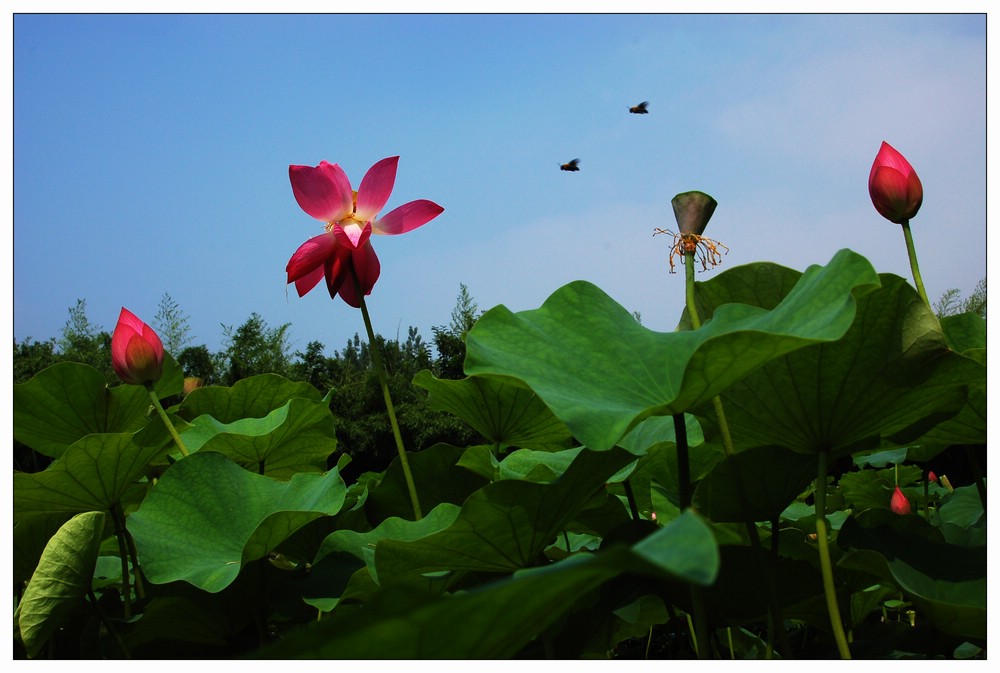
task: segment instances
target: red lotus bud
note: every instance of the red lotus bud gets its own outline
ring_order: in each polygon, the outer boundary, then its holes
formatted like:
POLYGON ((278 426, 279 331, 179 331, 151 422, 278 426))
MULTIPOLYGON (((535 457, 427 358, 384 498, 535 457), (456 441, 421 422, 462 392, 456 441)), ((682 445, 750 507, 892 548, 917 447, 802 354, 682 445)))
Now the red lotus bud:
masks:
POLYGON ((909 500, 903 493, 898 486, 896 486, 890 502, 890 507, 893 512, 897 514, 904 515, 911 513, 911 506, 909 500))
POLYGON ((162 374, 164 351, 161 341, 155 331, 123 307, 112 337, 111 350, 113 369, 124 383, 141 385, 157 382, 162 374))
POLYGON ((881 215, 892 222, 901 224, 911 219, 917 214, 922 202, 923 192, 921 183, 915 171, 905 157, 887 143, 883 141, 880 149, 873 163, 869 178, 869 192, 874 206, 881 215))

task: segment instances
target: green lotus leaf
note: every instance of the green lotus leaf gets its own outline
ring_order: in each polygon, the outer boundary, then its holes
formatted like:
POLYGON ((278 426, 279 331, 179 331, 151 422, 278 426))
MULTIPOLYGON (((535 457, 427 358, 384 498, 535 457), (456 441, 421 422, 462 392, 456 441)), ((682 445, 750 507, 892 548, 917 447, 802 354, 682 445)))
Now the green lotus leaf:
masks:
POLYGON ((930 621, 942 632, 965 638, 986 639, 986 605, 987 547, 967 547, 932 541, 922 536, 906 533, 886 524, 868 526, 861 520, 850 517, 842 526, 837 539, 839 547, 851 550, 841 558, 839 565, 846 568, 868 572, 883 580, 892 582, 912 601, 921 617, 930 621))
POLYGON ((459 506, 448 503, 441 503, 419 520, 415 521, 392 517, 381 522, 375 529, 365 532, 346 530, 335 531, 325 538, 313 561, 315 566, 327 555, 338 552, 347 552, 365 562, 374 580, 378 583, 379 579, 374 563, 374 552, 377 542, 387 539, 405 541, 417 540, 446 529, 454 522, 460 511, 459 506))
POLYGON ((658 578, 693 573, 692 579, 714 578, 719 563, 718 550, 708 525, 690 512, 633 548, 621 544, 597 555, 580 554, 453 595, 437 596, 405 584, 393 584, 375 593, 362 610, 333 614, 294 633, 261 654, 267 658, 346 659, 508 659, 575 608, 579 597, 626 571, 658 578))
MULTIPOLYGON (((441 503, 461 504, 471 494, 486 483, 485 478, 457 465, 465 450, 442 442, 415 453, 408 453, 407 457, 422 509, 427 512, 441 503)), ((413 509, 402 468, 397 457, 389 466, 377 487, 371 490, 365 504, 365 510, 373 526, 390 517, 413 519, 413 509)))
MULTIPOLYGON (((909 442, 958 412, 966 400, 968 383, 975 378, 980 365, 949 350, 936 317, 912 288, 902 278, 883 273, 880 288, 858 299, 856 319, 841 339, 785 354, 727 387, 721 395, 729 428, 738 447, 778 445, 803 453, 828 452, 832 459, 860 450, 878 447, 884 439, 897 443, 909 442)), ((708 282, 742 289, 747 279, 723 274, 708 282)), ((704 426, 714 423, 714 409, 706 403, 694 411, 704 426)), ((724 296, 719 288, 713 288, 715 298, 724 296)), ((730 304, 721 304, 715 313, 726 310, 730 304)))
POLYGON ((693 495, 693 505, 714 522, 768 521, 779 516, 806 488, 816 477, 816 462, 814 458, 777 447, 762 447, 738 453, 731 458, 718 462, 708 474, 698 482, 693 495), (737 478, 742 485, 746 500, 741 498, 737 478))
POLYGON ((18 608, 16 623, 29 657, 34 658, 49 639, 82 605, 83 599, 91 590, 91 585, 101 541, 103 537, 106 518, 104 512, 85 512, 75 516, 61 526, 45 547, 38 564, 25 590, 18 608))
POLYGON ((277 478, 287 478, 298 472, 320 472, 326 469, 328 456, 336 450, 337 444, 334 419, 326 402, 322 400, 316 401, 298 397, 290 399, 283 405, 274 409, 261 418, 243 418, 225 423, 206 413, 191 420, 191 427, 184 432, 183 439, 189 451, 214 451, 256 471, 277 478))
POLYGON ((768 361, 805 346, 841 338, 854 321, 856 298, 878 287, 878 279, 868 260, 848 250, 841 250, 826 267, 813 266, 802 275, 792 290, 771 311, 744 304, 726 304, 696 331, 658 333, 641 326, 629 312, 592 284, 578 280, 559 289, 538 309, 515 314, 500 305, 482 316, 467 336, 465 370, 470 376, 487 374, 513 377, 527 384, 566 425, 581 443, 595 450, 607 450, 646 417, 680 413, 710 399, 768 361))
POLYGON ((491 443, 503 450, 510 446, 536 450, 558 450, 569 446, 572 438, 568 429, 531 390, 496 377, 477 376, 459 380, 436 379, 428 370, 417 373, 413 380, 414 384, 428 391, 428 402, 432 409, 446 411, 457 416, 469 424, 491 443))
POLYGON ((558 480, 545 484, 514 480, 502 480, 486 485, 467 498, 456 521, 445 530, 413 542, 385 540, 376 545, 375 558, 380 577, 457 569, 507 572, 534 565, 541 553, 587 501, 621 468, 635 460, 635 456, 621 449, 616 448, 608 452, 583 451, 558 480))
POLYGON ((248 418, 263 418, 276 409, 284 406, 293 398, 303 398, 314 401, 323 399, 320 393, 314 386, 304 382, 293 382, 275 374, 264 374, 247 378, 239 381, 231 387, 211 386, 196 389, 188 395, 178 409, 178 414, 189 421, 206 414, 225 424, 248 418))
POLYGON ((107 510, 120 501, 125 493, 138 479, 147 465, 163 451, 160 445, 139 446, 133 441, 134 435, 127 433, 88 435, 77 441, 42 473, 14 473, 14 514, 16 519, 42 514, 63 513, 76 513, 98 510, 107 510))
POLYGON ((968 399, 957 415, 942 422, 916 441, 917 446, 911 448, 909 456, 912 460, 928 460, 950 446, 956 444, 976 445, 987 443, 986 424, 987 415, 986 398, 986 335, 985 320, 976 314, 968 313, 946 317, 941 320, 941 326, 949 346, 963 357, 980 365, 978 369, 971 365, 968 399))
POLYGON ((46 456, 57 458, 71 445, 84 436, 94 433, 134 432, 146 423, 146 411, 150 404, 148 393, 142 386, 124 385, 109 388, 107 380, 97 369, 80 363, 63 362, 44 369, 27 382, 14 385, 13 416, 14 438, 46 456))
POLYGON ((323 475, 304 473, 282 482, 246 471, 217 452, 193 453, 170 467, 147 496, 141 507, 128 518, 128 527, 136 542, 144 572, 152 583, 163 583, 182 580, 211 593, 221 591, 235 579, 243 565, 266 555, 297 530, 314 519, 339 512, 345 500, 346 486, 336 469, 323 475))

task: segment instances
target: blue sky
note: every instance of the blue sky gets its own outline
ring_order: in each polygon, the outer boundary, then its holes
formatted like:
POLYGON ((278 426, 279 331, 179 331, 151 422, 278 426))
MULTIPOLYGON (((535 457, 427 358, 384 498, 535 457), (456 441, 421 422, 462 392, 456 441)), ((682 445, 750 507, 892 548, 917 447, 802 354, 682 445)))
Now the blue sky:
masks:
POLYGON ((843 246, 863 253, 879 271, 910 277, 901 230, 880 217, 869 200, 866 178, 883 139, 907 156, 925 186, 923 207, 911 224, 931 300, 953 287, 967 294, 986 273, 986 20, 984 15, 17 15, 14 20, 13 335, 17 340, 58 336, 76 299, 86 299, 89 319, 110 332, 123 305, 150 323, 165 292, 189 317, 191 343, 221 349, 224 325, 237 327, 256 311, 273 327, 289 322, 293 352, 317 339, 331 353, 364 328, 360 312, 330 298, 322 285, 301 299, 285 281, 284 266, 299 244, 323 229, 295 203, 287 176, 288 164, 340 163, 356 188, 368 166, 387 156, 400 155, 398 177, 387 210, 413 199, 429 198, 446 208, 440 217, 404 236, 372 237, 383 271, 368 304, 377 331, 391 338, 415 325, 429 342, 432 326, 447 324, 462 282, 482 308, 536 309, 555 289, 575 279, 591 280, 654 330, 673 330, 683 304, 683 274, 667 274, 668 237, 651 235, 655 227, 675 229, 670 199, 697 188, 720 202, 706 234, 730 248, 720 268, 697 275, 701 281, 738 265, 766 259, 798 269, 827 261, 843 246), (650 115, 629 115, 628 106, 650 100, 650 115), (580 157, 579 173, 560 172, 559 163, 580 157))

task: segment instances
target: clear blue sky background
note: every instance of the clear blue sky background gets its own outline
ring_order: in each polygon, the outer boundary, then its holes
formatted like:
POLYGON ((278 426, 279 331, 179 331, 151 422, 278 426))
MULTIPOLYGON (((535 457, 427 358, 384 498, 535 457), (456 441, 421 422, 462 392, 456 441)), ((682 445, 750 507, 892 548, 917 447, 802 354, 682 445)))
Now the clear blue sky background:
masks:
POLYGON ((741 264, 767 259, 798 269, 827 261, 843 246, 869 256, 877 270, 909 277, 902 232, 877 214, 866 191, 870 166, 884 139, 910 159, 925 187, 924 204, 912 225, 931 300, 953 287, 967 294, 986 273, 986 16, 427 15, 217 16, 17 15, 14 21, 14 338, 58 336, 76 299, 86 299, 89 319, 110 332, 123 305, 150 323, 165 292, 188 314, 192 344, 221 349, 224 325, 237 327, 256 311, 273 327, 289 322, 293 350, 321 340, 330 354, 363 328, 360 312, 330 298, 322 285, 302 299, 285 282, 284 266, 295 249, 323 226, 298 209, 287 178, 288 164, 340 163, 356 186, 371 163, 400 154, 397 184, 387 210, 415 198, 432 199, 446 208, 439 218, 404 236, 372 238, 383 269, 369 303, 376 330, 391 338, 415 325, 429 342, 433 325, 447 325, 461 282, 482 308, 534 309, 559 287, 577 278, 594 282, 654 330, 673 330, 682 306, 683 274, 667 274, 668 237, 652 237, 653 227, 676 228, 669 201, 677 192, 702 189, 720 202, 706 234, 730 247, 721 267, 698 276, 701 281, 741 264), (649 99, 650 115, 629 115, 627 108, 649 99), (559 164, 578 156, 580 173, 560 172, 559 164))

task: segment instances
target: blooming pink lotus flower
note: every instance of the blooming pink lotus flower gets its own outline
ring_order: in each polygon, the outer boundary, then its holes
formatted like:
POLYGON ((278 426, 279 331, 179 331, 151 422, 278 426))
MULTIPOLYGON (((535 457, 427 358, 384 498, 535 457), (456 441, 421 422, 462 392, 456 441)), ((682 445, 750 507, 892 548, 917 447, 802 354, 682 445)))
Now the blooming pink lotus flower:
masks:
POLYGON ((162 373, 164 348, 156 332, 133 314, 123 307, 114 331, 111 344, 112 367, 124 383, 142 385, 158 381, 162 373))
POLYGON ((903 493, 898 486, 896 486, 890 501, 890 507, 893 512, 897 514, 904 515, 911 513, 911 506, 909 500, 903 493))
POLYGON ((380 274, 380 263, 369 240, 371 234, 394 235, 405 233, 421 226, 444 211, 442 207, 429 200, 414 200, 396 208, 382 217, 377 217, 388 200, 393 189, 399 156, 380 160, 368 170, 356 192, 352 190, 349 179, 339 165, 323 161, 317 167, 289 165, 289 176, 296 201, 307 214, 325 223, 326 233, 311 238, 299 247, 286 265, 287 283, 294 283, 300 297, 313 289, 324 275, 331 298, 339 294, 344 301, 356 308, 360 307, 359 289, 353 281, 352 266, 365 296, 370 293, 380 274))
POLYGON ((921 206, 923 194, 922 185, 915 171, 905 157, 887 143, 883 141, 871 169, 869 180, 869 192, 874 206, 881 215, 892 222, 901 224, 913 218, 921 206))

